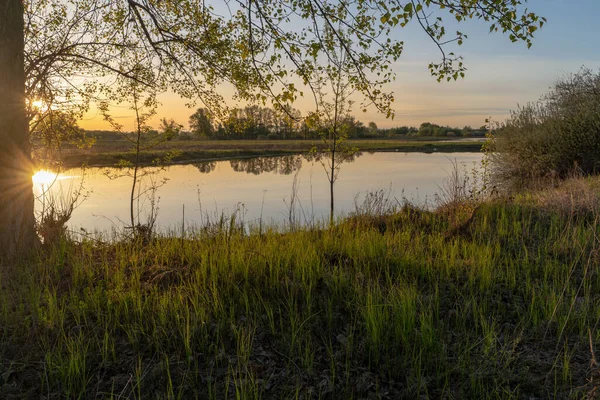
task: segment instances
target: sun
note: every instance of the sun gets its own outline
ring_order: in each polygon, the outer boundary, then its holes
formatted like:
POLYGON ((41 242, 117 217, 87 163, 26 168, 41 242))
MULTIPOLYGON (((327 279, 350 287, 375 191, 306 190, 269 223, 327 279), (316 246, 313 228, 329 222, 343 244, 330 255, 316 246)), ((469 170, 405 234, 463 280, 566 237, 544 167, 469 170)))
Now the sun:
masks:
POLYGON ((32 176, 32 180, 34 184, 42 186, 48 186, 55 182, 55 181, 59 179, 57 174, 51 171, 45 170, 39 170, 32 176))
POLYGON ((44 112, 48 109, 48 105, 45 101, 41 99, 36 99, 38 100, 30 100, 28 101, 30 109, 40 112, 44 112))

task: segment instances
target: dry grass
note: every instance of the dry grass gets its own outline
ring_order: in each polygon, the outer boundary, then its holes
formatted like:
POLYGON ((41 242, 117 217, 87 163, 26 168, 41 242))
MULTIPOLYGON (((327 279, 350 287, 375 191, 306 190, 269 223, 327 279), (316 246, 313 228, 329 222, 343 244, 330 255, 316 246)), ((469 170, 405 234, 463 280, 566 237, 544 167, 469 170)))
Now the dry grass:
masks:
POLYGON ((563 181, 558 181, 551 187, 526 192, 516 196, 516 200, 525 204, 534 206, 547 211, 547 212, 573 216, 579 215, 584 216, 598 215, 600 208, 600 178, 596 177, 573 176, 563 181))

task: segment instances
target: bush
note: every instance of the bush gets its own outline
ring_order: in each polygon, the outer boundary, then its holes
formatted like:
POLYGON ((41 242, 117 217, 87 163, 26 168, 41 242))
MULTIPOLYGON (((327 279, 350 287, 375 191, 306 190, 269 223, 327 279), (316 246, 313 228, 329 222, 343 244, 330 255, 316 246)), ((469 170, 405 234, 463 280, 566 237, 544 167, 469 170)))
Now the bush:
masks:
POLYGON ((511 117, 494 132, 494 137, 490 145, 491 155, 492 176, 498 186, 516 188, 529 187, 533 183, 544 183, 549 178, 565 179, 574 171, 588 175, 600 172, 600 73, 594 73, 588 69, 583 70, 558 81, 547 95, 536 103, 526 105, 511 113, 511 117))
POLYGON ((267 135, 267 139, 272 140, 277 140, 281 139, 280 135, 276 133, 270 133, 267 135))

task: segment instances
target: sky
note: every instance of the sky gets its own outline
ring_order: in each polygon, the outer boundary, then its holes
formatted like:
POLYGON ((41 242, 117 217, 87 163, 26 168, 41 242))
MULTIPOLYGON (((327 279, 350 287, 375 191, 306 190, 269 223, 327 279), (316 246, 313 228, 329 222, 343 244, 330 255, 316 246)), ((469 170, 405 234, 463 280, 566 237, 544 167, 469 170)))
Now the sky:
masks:
MULTIPOLYGON (((455 82, 438 82, 429 74, 428 64, 439 60, 439 54, 434 44, 415 22, 394 32, 395 37, 405 41, 403 56, 392 66, 397 78, 387 89, 394 92, 395 101, 393 107, 396 117, 391 121, 370 108, 365 114, 356 108, 354 115, 365 124, 373 120, 381 128, 404 125, 417 126, 424 122, 460 127, 467 126, 478 127, 484 125, 487 118, 497 121, 504 121, 517 106, 538 100, 559 78, 578 71, 584 66, 596 71, 600 70, 600 24, 596 23, 600 15, 600 0, 529 0, 527 4, 529 10, 547 18, 547 22, 542 29, 537 31, 532 48, 528 49, 524 43, 511 43, 507 36, 497 33, 489 34, 489 26, 482 21, 469 21, 459 24, 447 20, 446 27, 448 31, 460 30, 469 37, 456 51, 463 56, 467 68, 466 77, 455 82)), ((195 111, 185 106, 187 101, 167 93, 160 96, 161 105, 152 124, 157 127, 160 117, 172 118, 187 129, 189 116, 195 111)), ((93 107, 79 124, 86 129, 110 129, 93 107)), ((113 113, 127 129, 132 122, 126 108, 114 108, 113 113)), ((315 108, 310 99, 299 99, 293 106, 305 112, 315 108)), ((223 95, 228 96, 228 89, 224 87, 223 95)))

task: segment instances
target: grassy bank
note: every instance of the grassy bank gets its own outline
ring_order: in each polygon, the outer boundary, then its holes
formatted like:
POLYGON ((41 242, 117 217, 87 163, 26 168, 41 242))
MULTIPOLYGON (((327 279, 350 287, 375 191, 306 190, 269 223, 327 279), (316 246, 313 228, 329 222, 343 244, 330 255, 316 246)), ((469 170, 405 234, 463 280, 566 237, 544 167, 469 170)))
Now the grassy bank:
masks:
MULTIPOLYGON (((141 163, 148 164, 158 158, 163 158, 168 152, 177 151, 177 155, 173 158, 173 162, 191 162, 250 157, 296 154, 309 152, 314 145, 318 145, 319 141, 299 140, 228 141, 173 140, 161 144, 151 149, 141 153, 141 163)), ((404 140, 392 139, 380 139, 376 140, 349 140, 348 145, 357 147, 362 151, 436 152, 476 152, 480 151, 482 143, 478 142, 460 141, 408 139, 404 140)), ((65 167, 76 167, 86 163, 90 166, 110 166, 117 165, 120 159, 132 161, 136 158, 130 151, 131 145, 124 141, 100 141, 89 149, 65 149, 62 156, 65 167)))
POLYGON ((226 225, 193 238, 161 238, 143 247, 126 242, 111 244, 65 242, 30 261, 0 268, 0 398, 205 398, 209 399, 406 398, 490 399, 495 398, 584 398, 598 389, 600 374, 594 353, 599 347, 600 294, 598 217, 587 204, 567 207, 569 194, 551 201, 536 194, 474 206, 466 204, 430 213, 407 207, 394 215, 352 218, 331 229, 247 234, 226 225))

